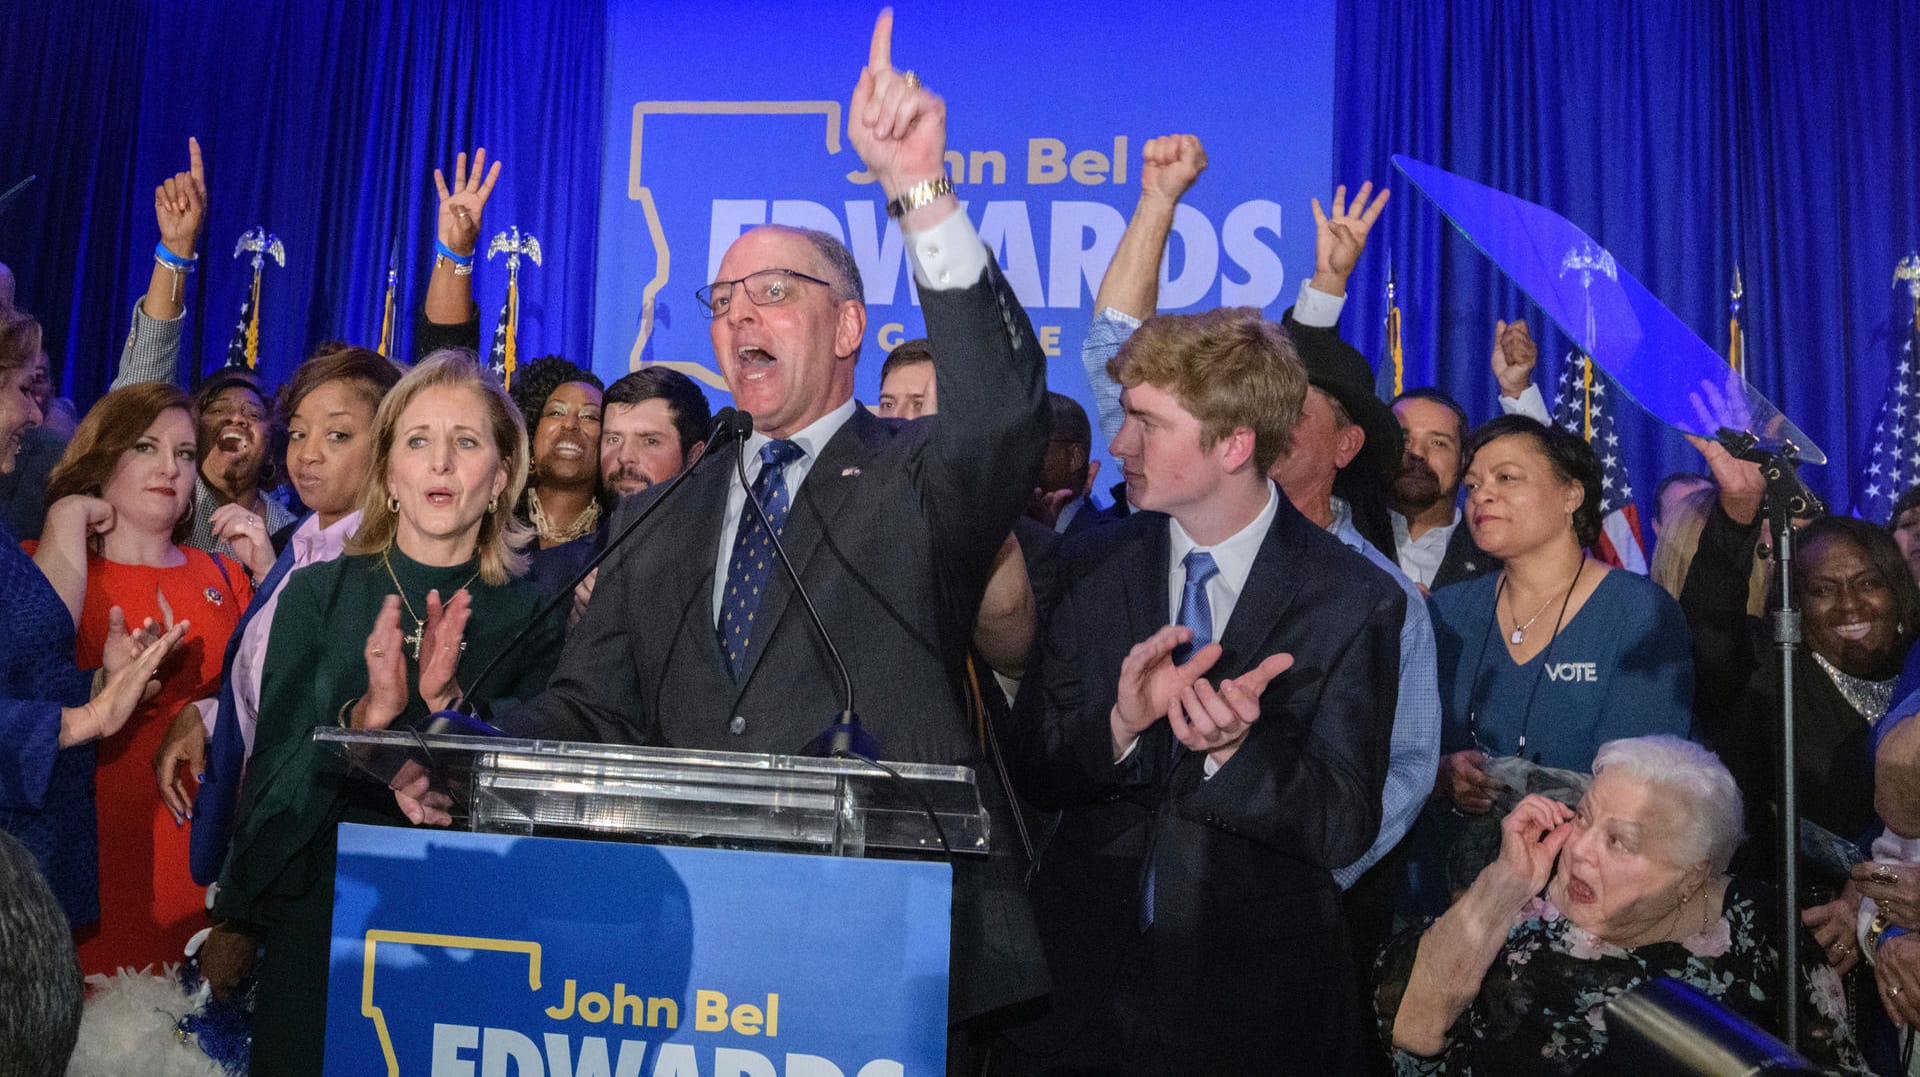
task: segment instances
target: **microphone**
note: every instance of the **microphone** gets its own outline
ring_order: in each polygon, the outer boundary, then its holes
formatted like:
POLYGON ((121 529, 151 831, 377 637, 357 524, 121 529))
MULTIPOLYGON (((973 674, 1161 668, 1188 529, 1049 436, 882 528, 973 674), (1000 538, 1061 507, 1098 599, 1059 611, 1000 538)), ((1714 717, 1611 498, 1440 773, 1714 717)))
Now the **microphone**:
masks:
POLYGON ((666 484, 662 491, 614 536, 603 547, 563 589, 539 609, 536 614, 488 663, 465 692, 470 699, 504 657, 518 646, 534 628, 542 623, 563 603, 570 600, 574 590, 626 541, 647 518, 708 458, 715 455, 713 451, 722 440, 732 436, 741 445, 751 433, 752 421, 750 414, 725 406, 714 417, 700 459, 685 467, 666 484))
POLYGON ((744 449, 752 428, 752 415, 736 411, 735 469, 742 486, 747 492, 746 500, 767 534, 783 570, 835 664, 841 679, 845 706, 835 719, 834 724, 806 744, 801 750, 806 755, 873 760, 880 754, 879 744, 861 728, 854 706, 854 690, 849 671, 839 650, 791 561, 777 532, 771 525, 764 508, 754 496, 745 470, 744 449))

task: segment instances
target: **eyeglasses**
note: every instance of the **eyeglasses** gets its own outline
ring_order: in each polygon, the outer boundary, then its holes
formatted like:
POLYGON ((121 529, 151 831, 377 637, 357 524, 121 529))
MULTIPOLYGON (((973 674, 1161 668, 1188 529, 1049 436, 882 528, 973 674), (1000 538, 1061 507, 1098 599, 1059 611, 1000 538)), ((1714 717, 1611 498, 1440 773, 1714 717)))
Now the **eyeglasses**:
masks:
POLYGON ((809 282, 831 289, 830 282, 789 269, 773 268, 759 271, 737 280, 715 282, 696 291, 695 295, 709 318, 716 319, 724 316, 729 310, 735 286, 744 286, 743 291, 755 306, 776 306, 786 301, 793 292, 790 278, 809 282))

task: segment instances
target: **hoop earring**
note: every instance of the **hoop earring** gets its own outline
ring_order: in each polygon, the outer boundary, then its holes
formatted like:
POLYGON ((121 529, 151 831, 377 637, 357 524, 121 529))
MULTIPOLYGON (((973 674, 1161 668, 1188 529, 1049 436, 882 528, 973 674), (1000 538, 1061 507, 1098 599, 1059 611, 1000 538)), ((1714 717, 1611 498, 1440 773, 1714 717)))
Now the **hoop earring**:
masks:
POLYGON ((396 497, 390 495, 387 501, 387 508, 390 513, 397 513, 399 507, 399 503, 396 497))

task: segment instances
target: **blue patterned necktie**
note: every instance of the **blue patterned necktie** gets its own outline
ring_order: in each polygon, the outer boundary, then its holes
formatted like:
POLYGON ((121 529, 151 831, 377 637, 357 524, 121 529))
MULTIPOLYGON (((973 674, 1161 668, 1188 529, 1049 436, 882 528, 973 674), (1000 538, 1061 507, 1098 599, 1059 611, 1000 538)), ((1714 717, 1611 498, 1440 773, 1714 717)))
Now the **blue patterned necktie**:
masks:
MULTIPOLYGON (((1206 585, 1219 571, 1213 557, 1205 551, 1193 550, 1182 560, 1186 575, 1177 624, 1193 631, 1192 641, 1177 647, 1173 653, 1175 663, 1186 663, 1194 652, 1211 642, 1213 630, 1211 605, 1206 592, 1206 585)), ((1150 851, 1145 867, 1139 914, 1139 927, 1143 932, 1154 923, 1155 885, 1155 851, 1150 851)), ((1176 756, 1181 745, 1177 738, 1170 738, 1170 755, 1176 756)))
MULTIPOLYGON (((750 506, 743 504, 729 568, 719 627, 720 640, 731 671, 736 677, 746 666, 753 646, 762 636, 754 631, 754 616, 777 559, 767 529, 750 506)), ((762 465, 748 495, 761 505, 775 536, 782 535, 791 504, 783 478, 785 466, 803 455, 803 450, 791 440, 771 440, 759 449, 762 465)))

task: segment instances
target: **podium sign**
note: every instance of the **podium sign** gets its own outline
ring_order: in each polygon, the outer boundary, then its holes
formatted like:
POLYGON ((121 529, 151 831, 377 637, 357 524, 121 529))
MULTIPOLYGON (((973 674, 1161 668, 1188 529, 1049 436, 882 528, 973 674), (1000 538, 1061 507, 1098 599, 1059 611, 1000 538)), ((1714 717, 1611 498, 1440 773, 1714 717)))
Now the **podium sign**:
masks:
POLYGON ((327 1073, 481 1077, 933 1077, 944 1072, 951 880, 946 863, 817 856, 343 824, 339 830, 326 1046, 327 1073))

